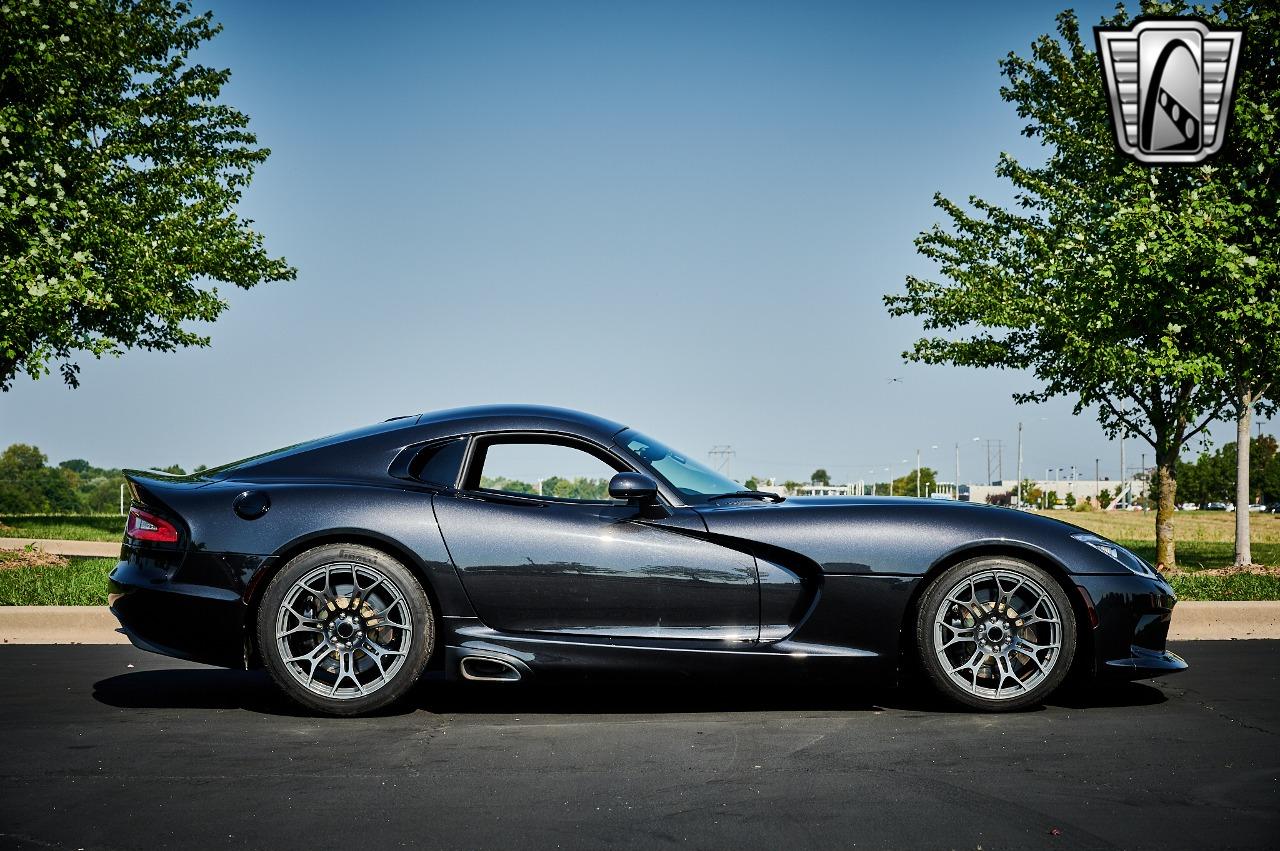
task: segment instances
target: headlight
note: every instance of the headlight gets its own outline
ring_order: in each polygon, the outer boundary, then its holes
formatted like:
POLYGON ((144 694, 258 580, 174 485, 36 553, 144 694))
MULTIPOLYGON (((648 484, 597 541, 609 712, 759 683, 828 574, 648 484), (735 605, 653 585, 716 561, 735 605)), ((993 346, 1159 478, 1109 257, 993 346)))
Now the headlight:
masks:
POLYGON ((1144 577, 1156 579, 1161 577, 1143 560, 1128 550, 1108 540, 1093 534, 1084 533, 1072 535, 1073 538, 1092 547, 1116 561, 1131 572, 1144 577))

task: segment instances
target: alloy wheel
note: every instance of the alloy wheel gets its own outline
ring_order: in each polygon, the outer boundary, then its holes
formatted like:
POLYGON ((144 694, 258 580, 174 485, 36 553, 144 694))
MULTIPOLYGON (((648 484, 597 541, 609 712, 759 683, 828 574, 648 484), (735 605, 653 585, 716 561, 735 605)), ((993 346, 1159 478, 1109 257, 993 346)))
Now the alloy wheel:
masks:
POLYGON ((988 569, 966 577, 950 588, 937 606, 933 619, 933 650, 944 674, 957 686, 972 695, 989 700, 1011 700, 1027 695, 1051 675, 1062 654, 1063 632, 1062 616, 1051 595, 1036 580, 1012 570, 988 569))
POLYGON ((280 659, 291 676, 306 689, 325 698, 348 700, 366 697, 388 683, 404 663, 411 646, 414 626, 411 610, 404 594, 387 575, 368 565, 345 562, 324 564, 306 573, 290 587, 278 609, 275 625, 275 637, 280 659))

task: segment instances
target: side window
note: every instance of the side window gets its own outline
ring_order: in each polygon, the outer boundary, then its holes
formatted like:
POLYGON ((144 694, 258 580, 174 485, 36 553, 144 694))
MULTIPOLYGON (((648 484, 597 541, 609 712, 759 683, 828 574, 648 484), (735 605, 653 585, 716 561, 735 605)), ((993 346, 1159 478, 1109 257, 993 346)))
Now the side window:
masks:
POLYGON ((459 438, 425 447, 414 459, 408 473, 414 478, 425 483, 441 485, 452 488, 456 483, 467 443, 466 438, 459 438))
POLYGON ((600 458, 580 448, 554 443, 524 440, 491 442, 477 446, 477 455, 469 476, 468 487, 507 493, 536 495, 563 500, 608 501, 608 482, 618 469, 600 458))

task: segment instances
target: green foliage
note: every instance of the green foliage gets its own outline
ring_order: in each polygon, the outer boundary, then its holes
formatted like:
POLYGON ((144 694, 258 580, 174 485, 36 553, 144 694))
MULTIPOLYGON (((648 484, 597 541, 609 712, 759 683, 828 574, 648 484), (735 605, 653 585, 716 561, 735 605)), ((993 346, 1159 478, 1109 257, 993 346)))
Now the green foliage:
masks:
POLYGON ((1074 494, 1069 491, 1065 498, 1064 503, 1068 509, 1074 509, 1077 503, 1077 500, 1074 494))
MULTIPOLYGON (((1178 462, 1179 501, 1203 504, 1213 501, 1234 502, 1236 480, 1237 444, 1233 442, 1224 445, 1215 452, 1202 452, 1194 462, 1178 462)), ((1280 454, 1275 436, 1267 435, 1250 440, 1250 482, 1253 500, 1265 503, 1280 502, 1280 454)))
MULTIPOLYGON (((1234 561, 1234 547, 1231 541, 1200 541, 1184 540, 1179 542, 1179 570, 1213 569, 1231 566, 1234 561)), ((1255 542, 1251 545, 1256 562, 1266 565, 1280 566, 1280 544, 1255 542)), ((1119 539, 1118 542, 1152 564, 1158 564, 1156 548, 1151 538, 1143 541, 1119 539)))
MULTIPOLYGON (((1018 202, 1009 209, 972 196, 968 208, 938 194, 934 202, 949 221, 919 235, 917 250, 938 264, 944 283, 909 276, 905 293, 884 298, 891 314, 922 317, 927 333, 904 357, 928 363, 1027 370, 1039 385, 1013 396, 1019 403, 1073 396, 1077 415, 1092 406, 1108 433, 1141 436, 1155 448, 1162 500, 1157 521, 1167 560, 1172 561, 1172 519, 1177 455, 1188 440, 1233 407, 1241 380, 1253 386, 1280 363, 1280 300, 1278 296, 1280 201, 1276 172, 1280 66, 1276 61, 1280 13, 1272 4, 1229 1, 1210 9, 1211 20, 1248 28, 1227 154, 1204 166, 1151 168, 1133 162, 1116 152, 1097 56, 1084 41, 1074 12, 1058 15, 1057 35, 1037 38, 1028 57, 1011 54, 999 63, 1007 82, 1000 92, 1026 122, 1023 134, 1041 142, 1047 153, 1042 165, 1026 165, 1002 153, 995 172, 1012 184, 1018 202)), ((1167 16, 1194 13, 1181 1, 1143 7, 1167 16)), ((1132 21, 1122 8, 1103 25, 1124 27, 1132 21)))
POLYGON ((749 490, 754 490, 758 489, 759 483, 758 479, 753 476, 747 479, 744 484, 744 487, 749 490))
POLYGON ((116 542, 122 541, 125 518, 114 512, 114 506, 112 514, 29 515, 0 515, 0 536, 14 538, 116 542))
POLYGON ((830 486, 831 482, 829 473, 824 468, 819 468, 812 473, 810 479, 810 483, 825 486, 830 486))
POLYGON ((1052 509, 1058 504, 1058 495, 1056 490, 1049 490, 1045 497, 1046 507, 1052 509))
MULTIPOLYGON (((120 488, 125 482, 122 471, 112 468, 98 468, 83 459, 66 460, 53 468, 47 466, 47 458, 36 447, 15 443, 0 455, 0 514, 117 514, 119 510, 120 488)), ((181 474, 181 468, 174 464, 165 471, 181 474)))
POLYGON ((1280 576, 1256 573, 1239 573, 1222 576, 1179 573, 1168 578, 1178 597, 1183 600, 1280 600, 1280 576))
POLYGON ((1102 489, 1099 494, 1098 500, 1099 502, 1099 507, 1106 510, 1110 505, 1112 501, 1112 495, 1110 489, 1102 489))
MULTIPOLYGON (((914 469, 908 473, 895 479, 890 483, 891 489, 891 495, 916 497, 917 491, 917 484, 916 472, 914 469)), ((926 498, 933 492, 937 490, 937 470, 923 466, 920 471, 920 480, 919 495, 926 498)))
POLYGON ((541 481, 541 492, 534 484, 503 477, 482 477, 481 487, 492 490, 524 494, 539 494, 562 499, 600 500, 608 500, 608 480, 583 477, 564 478, 553 476, 541 481))
POLYGON ((208 282, 226 282, 245 289, 265 281, 293 279, 296 270, 266 254, 262 237, 234 212, 242 193, 268 152, 247 129, 248 117, 218 100, 230 72, 190 63, 192 52, 220 32, 209 14, 192 17, 188 4, 166 0, 79 0, 75 2, 9 1, 0 6, 0 389, 8 389, 20 372, 40 378, 55 360, 65 382, 77 386, 76 351, 99 357, 133 348, 165 351, 208 344, 210 339, 182 326, 185 321, 213 322, 228 304, 208 282))
POLYGON ((107 575, 117 562, 112 559, 90 558, 69 558, 67 566, 53 566, 0 568, 0 606, 43 605, 104 606, 107 601, 107 575))
POLYGON ((23 444, 13 444, 0 455, 0 509, 9 512, 67 512, 79 510, 79 502, 76 491, 81 478, 71 469, 46 467, 46 458, 36 447, 23 444))

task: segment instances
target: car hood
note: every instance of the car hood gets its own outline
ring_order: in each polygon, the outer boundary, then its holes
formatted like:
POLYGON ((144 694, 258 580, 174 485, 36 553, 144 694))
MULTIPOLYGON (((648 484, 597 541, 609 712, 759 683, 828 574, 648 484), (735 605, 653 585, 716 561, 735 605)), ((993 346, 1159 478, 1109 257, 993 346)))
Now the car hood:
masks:
POLYGON ((1086 530, 1052 518, 1006 508, 946 500, 887 497, 792 497, 781 503, 726 501, 698 508, 711 534, 755 542, 780 554, 791 553, 818 566, 824 573, 876 573, 918 576, 943 559, 969 548, 1020 550, 1055 561, 1071 572, 1112 573, 1118 565, 1070 536, 1086 530))

